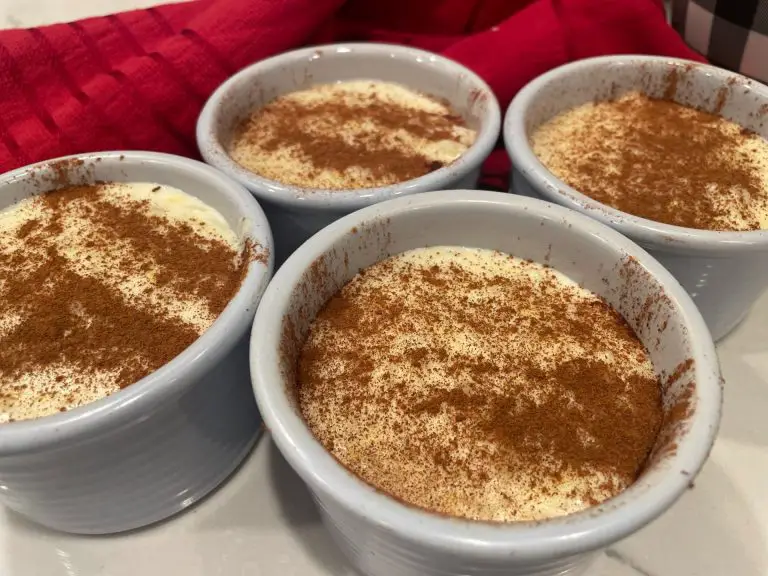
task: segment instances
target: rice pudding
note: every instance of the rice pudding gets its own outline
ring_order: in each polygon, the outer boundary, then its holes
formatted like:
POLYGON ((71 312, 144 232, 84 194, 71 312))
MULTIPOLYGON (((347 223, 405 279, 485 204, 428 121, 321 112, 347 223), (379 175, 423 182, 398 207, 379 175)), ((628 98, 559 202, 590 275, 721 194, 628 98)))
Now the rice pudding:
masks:
POLYGON ((662 416, 660 383, 644 347, 624 319, 599 297, 549 267, 490 250, 443 246, 412 250, 389 258, 360 272, 325 304, 313 323, 298 360, 297 396, 301 412, 312 433, 340 463, 372 486, 408 504, 441 514, 475 520, 506 522, 546 519, 576 512, 615 496, 634 482, 643 469, 658 434, 662 416))
POLYGON ((556 116, 534 130, 530 137, 531 148, 544 166, 556 176, 581 193, 621 211, 659 222, 697 229, 732 231, 768 229, 768 141, 715 114, 685 106, 666 99, 654 99, 638 92, 630 92, 615 100, 590 102, 556 116))
POLYGON ((315 86, 281 96, 258 109, 237 128, 229 149, 230 156, 245 168, 265 178, 303 188, 339 190, 385 186, 419 177, 455 161, 475 142, 476 134, 448 104, 395 83, 363 80, 315 86))
POLYGON ((163 366, 195 341, 215 320, 239 288, 250 261, 251 246, 242 243, 221 214, 198 199, 177 189, 153 183, 111 183, 64 188, 20 201, 0 213, 0 422, 37 418, 86 404, 111 394, 163 366))

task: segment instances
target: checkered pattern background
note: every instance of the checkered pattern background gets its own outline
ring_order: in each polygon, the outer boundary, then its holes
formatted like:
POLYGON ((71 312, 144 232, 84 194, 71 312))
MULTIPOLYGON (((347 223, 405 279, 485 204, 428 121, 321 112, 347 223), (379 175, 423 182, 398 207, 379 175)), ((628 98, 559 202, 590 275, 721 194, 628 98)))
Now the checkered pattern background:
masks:
POLYGON ((672 23, 690 46, 718 66, 740 72, 755 79, 768 83, 768 0, 673 0, 672 23))

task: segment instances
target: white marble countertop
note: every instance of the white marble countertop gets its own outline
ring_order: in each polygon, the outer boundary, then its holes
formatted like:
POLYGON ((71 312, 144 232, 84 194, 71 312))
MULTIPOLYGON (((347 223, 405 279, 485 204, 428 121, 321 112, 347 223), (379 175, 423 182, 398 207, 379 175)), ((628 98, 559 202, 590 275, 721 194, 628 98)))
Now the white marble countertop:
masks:
POLYGON ((0 0, 0 29, 37 26, 80 19, 134 9, 148 7, 165 3, 179 2, 184 0, 0 0))
MULTIPOLYGON (((0 576, 232 576, 353 576, 324 529, 307 491, 266 435, 237 474, 218 492, 180 516, 153 528, 113 537, 79 537, 63 535, 42 529, 7 511, 0 511, 0 576)), ((694 486, 663 518, 604 553, 586 576, 768 576, 768 417, 768 297, 766 293, 745 322, 718 347, 726 382, 725 413, 718 441, 709 460, 694 486)), ((155 4, 154 0, 0 0, 0 27, 31 26, 155 4)))

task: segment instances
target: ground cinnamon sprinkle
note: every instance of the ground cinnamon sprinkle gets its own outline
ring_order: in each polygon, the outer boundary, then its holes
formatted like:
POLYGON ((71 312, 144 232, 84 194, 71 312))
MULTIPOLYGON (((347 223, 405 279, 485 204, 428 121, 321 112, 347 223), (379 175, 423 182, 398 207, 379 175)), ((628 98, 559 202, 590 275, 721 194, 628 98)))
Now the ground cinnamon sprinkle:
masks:
POLYGON ((362 188, 386 185, 423 176, 455 160, 474 141, 474 133, 466 127, 465 121, 447 105, 414 93, 411 97, 422 100, 429 110, 393 99, 380 83, 354 83, 354 90, 345 90, 353 84, 324 85, 313 88, 315 96, 302 98, 296 93, 280 97, 257 110, 238 127, 229 151, 239 163, 265 177, 302 187, 335 189, 362 188))
MULTIPOLYGON (((679 105, 667 94, 664 99, 656 99, 634 92, 615 100, 590 103, 556 117, 537 129, 530 138, 534 151, 545 166, 566 183, 594 199, 625 212, 659 222, 692 228, 715 230, 753 230, 768 227, 768 142, 760 136, 709 112, 679 105)), ((716 113, 724 104, 721 93, 716 104, 716 113)), ((670 85, 673 96, 676 84, 674 74, 670 85)))
POLYGON ((341 463, 372 485, 408 503, 445 514, 480 520, 509 521, 546 518, 579 510, 617 494, 637 479, 655 442, 662 419, 660 383, 649 362, 647 353, 627 323, 604 301, 572 284, 566 285, 553 270, 501 254, 444 247, 390 258, 362 272, 326 304, 316 319, 300 355, 297 372, 300 409, 313 432, 341 463))
POLYGON ((28 205, 38 215, 22 224, 14 234, 0 235, 0 413, 10 420, 83 404, 133 383, 170 361, 197 339, 202 331, 215 319, 238 290, 248 266, 252 247, 245 246, 241 255, 224 241, 202 236, 188 224, 153 214, 147 201, 110 202, 110 185, 68 187, 42 195, 28 205))

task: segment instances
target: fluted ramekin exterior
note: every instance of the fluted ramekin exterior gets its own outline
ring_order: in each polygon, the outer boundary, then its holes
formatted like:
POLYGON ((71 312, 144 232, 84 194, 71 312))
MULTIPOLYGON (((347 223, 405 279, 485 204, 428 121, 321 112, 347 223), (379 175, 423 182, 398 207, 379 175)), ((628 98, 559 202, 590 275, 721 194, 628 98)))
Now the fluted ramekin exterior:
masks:
MULTIPOLYGON (((61 531, 88 534, 114 533, 141 527, 169 517, 196 502, 225 480, 237 467, 256 440, 262 423, 250 387, 247 332, 255 309, 271 275, 271 256, 252 262, 241 289, 214 324, 193 345, 156 372, 109 397, 62 414, 37 419, 0 425, 0 502, 36 522, 61 531)), ((94 180, 155 182, 177 187, 219 209, 239 236, 256 242, 264 257, 273 249, 267 220, 253 197, 239 185, 204 164, 169 155, 129 151, 105 153, 62 159, 12 172, 0 178, 0 201, 7 205, 20 198, 56 187, 63 170, 70 183, 86 183, 94 180)))
POLYGON ((493 91, 479 76, 459 63, 440 55, 411 47, 376 43, 344 43, 303 48, 267 58, 243 69, 226 81, 211 95, 199 117, 196 130, 198 146, 204 160, 240 182, 258 198, 267 213, 275 238, 278 265, 308 238, 328 224, 353 211, 392 198, 432 190, 476 187, 481 166, 497 143, 501 121, 499 105, 493 91), (460 158, 448 165, 415 179, 382 187, 352 190, 317 190, 291 186, 263 178, 241 166, 230 157, 227 150, 234 128, 255 109, 278 96, 317 84, 361 79, 395 83, 448 101, 478 134, 475 142, 460 158))
POLYGON ((356 568, 367 576, 573 576, 584 570, 596 552, 629 535, 661 515, 685 491, 705 461, 717 433, 722 401, 720 370, 713 341, 696 306, 677 281, 644 250, 609 227, 576 212, 549 203, 512 194, 459 190, 425 193, 386 201, 346 216, 314 235, 283 264, 265 293, 254 321, 251 340, 251 371, 257 402, 278 449, 311 490, 334 540, 356 568), (295 391, 295 373, 299 351, 318 309, 360 270, 394 254, 422 246, 465 246, 497 250, 549 265, 607 300, 627 320, 648 350, 652 363, 665 383, 661 390, 666 418, 648 466, 634 484, 616 497, 581 512, 538 522, 491 523, 448 517, 411 507, 371 487, 342 466, 315 438, 299 412, 295 391), (682 400, 690 409, 676 410, 682 400), (679 371, 681 376, 671 381, 668 376, 679 371))
POLYGON ((540 562, 514 564, 505 559, 468 558, 459 554, 431 551, 398 536, 394 533, 369 524, 344 509, 314 495, 324 525, 337 545, 355 567, 368 576, 454 576, 461 575, 484 576, 578 576, 584 573, 594 559, 595 553, 588 553, 540 562))
POLYGON ((713 112, 767 138, 768 132, 765 116, 768 105, 768 87, 735 73, 716 67, 688 61, 656 56, 619 55, 585 59, 561 66, 535 79, 519 92, 508 108, 503 127, 505 145, 514 167, 510 184, 512 192, 553 202, 581 212, 614 228, 646 249, 670 271, 689 293, 699 308, 715 340, 723 338, 742 321, 756 300, 768 287, 768 230, 738 232, 691 229, 652 221, 620 211, 594 200, 560 180, 538 161, 529 143, 530 134, 545 121, 557 114, 589 101, 614 97, 626 91, 641 90, 653 96, 661 96, 672 87, 677 102, 713 112))

